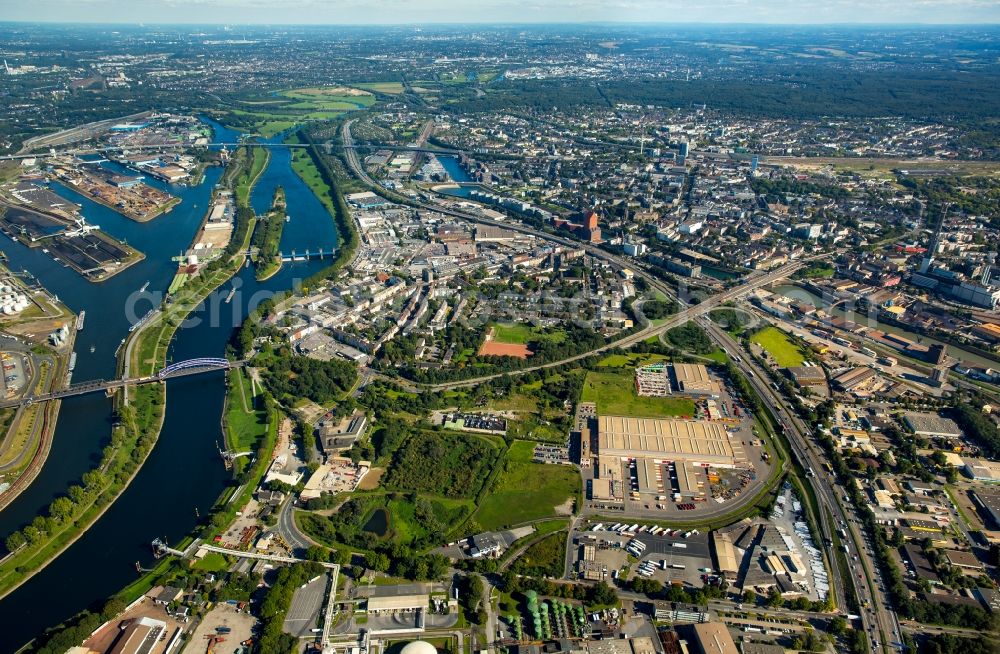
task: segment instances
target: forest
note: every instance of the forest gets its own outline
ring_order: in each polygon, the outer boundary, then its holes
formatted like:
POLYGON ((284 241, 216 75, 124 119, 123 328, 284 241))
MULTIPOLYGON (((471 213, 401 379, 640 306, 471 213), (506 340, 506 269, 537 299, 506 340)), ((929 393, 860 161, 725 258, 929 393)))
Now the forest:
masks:
POLYGON ((293 402, 300 398, 306 398, 320 404, 328 403, 338 398, 351 388, 357 380, 357 372, 354 364, 344 360, 334 359, 323 361, 297 355, 280 353, 266 358, 267 365, 261 368, 262 378, 269 391, 277 398, 292 398, 293 402))
POLYGON ((766 79, 751 74, 741 79, 717 77, 693 79, 689 81, 663 79, 592 82, 588 80, 519 80, 493 84, 484 96, 465 98, 448 106, 455 113, 517 109, 543 111, 581 106, 611 106, 620 103, 682 107, 705 103, 717 110, 764 117, 800 119, 831 115, 858 118, 892 115, 918 119, 957 121, 994 118, 1000 114, 1000 96, 995 91, 1000 79, 1000 72, 985 71, 959 76, 950 72, 931 70, 895 70, 864 71, 815 66, 797 67, 775 65, 769 69, 766 79))
POLYGON ((474 496, 482 486, 497 456, 497 450, 483 438, 456 434, 419 431, 413 435, 403 448, 397 449, 383 484, 386 488, 427 493, 453 498, 474 496))

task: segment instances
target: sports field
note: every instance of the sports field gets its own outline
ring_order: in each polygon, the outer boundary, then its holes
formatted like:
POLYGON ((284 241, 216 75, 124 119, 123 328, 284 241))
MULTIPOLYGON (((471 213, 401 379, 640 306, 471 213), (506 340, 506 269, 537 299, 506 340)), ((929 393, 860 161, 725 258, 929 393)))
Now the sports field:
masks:
POLYGON ((771 326, 758 331, 751 337, 751 341, 761 346, 774 360, 779 367, 789 367, 800 366, 804 363, 805 359, 799 349, 789 338, 785 333, 775 327, 771 326))
POLYGON ((598 414, 644 417, 693 417, 695 413, 695 403, 689 398, 659 397, 639 397, 635 391, 634 373, 630 370, 621 371, 588 371, 582 390, 581 401, 596 403, 598 414))

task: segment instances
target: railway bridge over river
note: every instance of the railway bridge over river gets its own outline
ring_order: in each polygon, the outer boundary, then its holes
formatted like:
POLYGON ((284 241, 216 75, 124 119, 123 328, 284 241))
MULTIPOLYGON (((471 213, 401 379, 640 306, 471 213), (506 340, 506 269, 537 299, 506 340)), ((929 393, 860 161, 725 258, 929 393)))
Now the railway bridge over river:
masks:
POLYGON ((0 401, 0 408, 13 407, 98 392, 104 392, 128 386, 165 382, 170 379, 243 367, 248 364, 245 360, 233 361, 222 358, 210 358, 206 357, 186 360, 167 365, 156 373, 148 376, 130 377, 112 380, 91 380, 69 385, 65 388, 47 393, 31 395, 0 401))

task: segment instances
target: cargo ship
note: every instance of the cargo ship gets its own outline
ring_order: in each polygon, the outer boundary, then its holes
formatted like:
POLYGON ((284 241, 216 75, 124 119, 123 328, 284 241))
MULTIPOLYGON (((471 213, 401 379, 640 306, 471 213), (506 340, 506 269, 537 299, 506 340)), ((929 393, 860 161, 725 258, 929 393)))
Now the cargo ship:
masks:
POLYGON ((236 287, 232 288, 227 296, 224 301, 228 305, 232 300, 236 292, 236 287))
POLYGON ((76 323, 76 331, 82 331, 84 328, 85 319, 86 315, 86 311, 82 309, 78 317, 76 323))
POLYGON ((77 358, 77 352, 72 352, 69 360, 68 371, 71 372, 75 369, 77 358))

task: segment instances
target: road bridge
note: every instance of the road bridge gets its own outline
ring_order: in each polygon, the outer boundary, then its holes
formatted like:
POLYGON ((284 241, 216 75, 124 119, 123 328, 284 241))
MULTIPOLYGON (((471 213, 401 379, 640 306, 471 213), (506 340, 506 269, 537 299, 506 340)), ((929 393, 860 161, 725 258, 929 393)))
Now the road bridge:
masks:
POLYGON ((248 361, 234 361, 218 358, 197 358, 170 364, 154 374, 140 377, 105 380, 98 379, 73 384, 65 388, 47 393, 0 401, 0 408, 14 407, 92 393, 145 384, 164 382, 170 379, 242 367, 247 365, 248 361))

